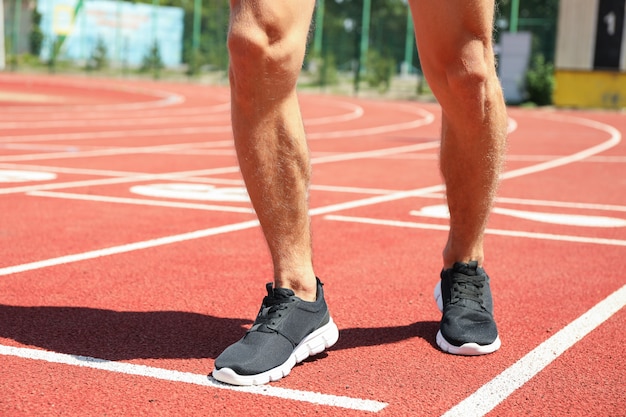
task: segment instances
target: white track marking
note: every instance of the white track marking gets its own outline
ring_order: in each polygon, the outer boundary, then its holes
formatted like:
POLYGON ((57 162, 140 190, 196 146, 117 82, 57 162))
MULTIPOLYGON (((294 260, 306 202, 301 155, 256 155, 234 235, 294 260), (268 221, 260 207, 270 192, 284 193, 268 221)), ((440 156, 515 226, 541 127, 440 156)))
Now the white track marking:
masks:
POLYGON ((232 141, 228 140, 223 141, 207 142, 195 142, 170 145, 159 145, 131 147, 119 147, 99 149, 56 152, 49 152, 33 154, 19 155, 0 156, 0 162, 6 162, 44 160, 75 158, 80 158, 121 155, 128 155, 150 153, 166 153, 192 149, 197 150, 218 147, 226 147, 231 145, 232 141))
POLYGON ((600 204, 590 203, 568 202, 561 201, 539 200, 529 199, 513 198, 497 197, 495 201, 503 203, 510 203, 524 205, 538 206, 581 209, 598 210, 611 211, 626 212, 626 206, 618 205, 600 204))
POLYGON ((550 364, 566 351, 623 308, 626 304, 626 286, 623 286, 575 320, 538 346, 515 363, 444 414, 443 417, 479 417, 487 414, 550 364))
MULTIPOLYGON (((544 240, 559 241, 577 243, 583 243, 616 246, 626 246, 626 240, 598 238, 555 234, 509 230, 486 228, 485 234, 513 237, 517 237, 544 240)), ((401 228, 419 229, 445 231, 449 231, 449 226, 436 224, 401 221, 363 217, 335 215, 326 215, 323 219, 334 221, 339 221, 375 225, 389 226, 401 228)))
POLYGON ((435 148, 439 147, 439 141, 431 142, 384 149, 378 149, 370 151, 355 152, 351 153, 346 153, 316 157, 311 159, 312 163, 317 164, 350 160, 359 159, 366 159, 383 158, 389 155, 395 155, 401 153, 421 151, 421 150, 435 148))
MULTIPOLYGON (((526 155, 519 154, 515 155, 507 155, 507 161, 524 161, 526 162, 551 160, 557 158, 562 157, 562 155, 526 155)), ((591 156, 579 162, 590 163, 626 163, 626 156, 591 156)))
POLYGON ((139 250, 211 236, 226 233, 248 229, 258 226, 258 220, 248 221, 205 229, 143 241, 127 244, 70 255, 8 267, 0 268, 0 276, 4 276, 17 273, 75 262, 139 250))
POLYGON ((260 395, 282 399, 305 402, 325 406, 337 407, 361 411, 378 412, 385 408, 388 404, 384 402, 298 390, 277 387, 269 385, 245 387, 239 387, 223 384, 206 375, 198 374, 123 362, 111 361, 97 358, 59 353, 29 348, 15 347, 0 345, 0 355, 12 356, 32 360, 36 360, 85 368, 89 368, 128 375, 133 375, 167 381, 191 384, 213 388, 260 395))
POLYGON ((219 187, 209 184, 187 183, 163 183, 159 184, 138 185, 130 188, 131 193, 152 197, 179 199, 197 200, 206 201, 243 202, 249 202, 250 200, 247 191, 245 187, 219 187))
MULTIPOLYGON (((158 109, 150 108, 143 110, 139 109, 131 112, 125 110, 117 111, 113 110, 107 111, 84 111, 80 112, 80 120, 91 120, 142 117, 157 117, 163 115, 163 109, 158 109)), ((202 114, 214 116, 221 115, 226 119, 230 119, 230 103, 226 102, 207 106, 191 107, 176 107, 167 109, 167 115, 170 117, 183 117, 202 114)), ((69 119, 76 118, 77 115, 75 111, 63 111, 50 109, 51 111, 44 114, 38 115, 37 120, 50 120, 69 119)), ((4 120, 14 122, 23 122, 27 123, 33 120, 32 113, 25 112, 21 114, 13 113, 8 114, 0 113, 0 121, 4 120)))
MULTIPOLYGON (((358 200, 312 209, 308 212, 312 215, 326 214, 346 209, 360 207, 412 197, 434 193, 443 191, 445 187, 441 184, 434 186, 411 190, 380 196, 376 196, 358 200)), ((606 239, 592 239, 573 236, 563 236, 547 234, 530 233, 522 232, 516 232, 515 236, 539 238, 553 240, 564 240, 589 243, 614 244, 619 244, 624 241, 606 239)), ((579 158, 583 158, 592 154, 590 150, 577 153, 570 158, 559 158, 558 163, 548 164, 538 164, 535 169, 517 170, 506 178, 510 178, 549 169, 552 168, 574 162, 579 158)), ((619 143, 621 136, 617 130, 610 126, 598 123, 597 127, 604 131, 610 132, 612 136, 609 140, 600 145, 592 147, 595 152, 599 152, 619 143)), ((62 263, 72 262, 76 260, 82 260, 79 254, 54 259, 65 259, 62 263)), ((28 270, 49 266, 45 261, 30 263, 28 270)), ((507 236, 513 236, 512 231, 496 231, 489 229, 489 233, 501 233, 507 236)), ((116 178, 111 181, 130 182, 133 180, 126 178, 116 178)), ((39 191, 36 187, 26 191, 39 191)), ((0 271, 12 270, 5 268, 0 271)), ((434 225, 424 225, 432 228, 434 225)), ((89 183, 88 180, 82 183, 89 183)), ((8 268, 18 268, 18 266, 8 268)), ((596 126, 595 121, 592 125, 596 126)), ((369 155, 371 152, 365 152, 369 155)), ((0 275, 9 275, 7 273, 0 275)))
MULTIPOLYGON (((145 129, 87 132, 52 134, 44 134, 9 136, 0 136, 0 142, 29 142, 55 140, 82 140, 124 138, 133 137, 168 136, 176 137, 184 135, 193 135, 211 133, 224 133, 231 134, 232 130, 230 124, 221 126, 187 127, 145 129)), ((343 130, 328 132, 311 133, 306 136, 310 140, 328 139, 361 136, 366 136, 408 130, 427 125, 434 121, 434 115, 426 110, 415 108, 405 108, 406 112, 420 116, 420 118, 406 122, 396 123, 368 128, 343 130)))
POLYGON ((57 175, 53 173, 41 171, 10 170, 0 170, 0 183, 28 182, 37 181, 48 181, 56 179, 57 175))
POLYGON ((152 174, 145 172, 98 169, 63 167, 58 166, 36 165, 22 164, 0 163, 0 169, 19 170, 23 169, 36 171, 61 173, 65 174, 80 175, 107 176, 105 177, 134 177, 148 175, 152 175, 152 174))
POLYGON ((312 140, 319 140, 354 137, 368 136, 414 129, 420 127, 433 123, 435 118, 433 114, 423 109, 413 107, 409 108, 405 106, 396 106, 399 108, 404 108, 407 112, 419 115, 421 118, 405 122, 386 125, 379 125, 373 127, 330 132, 320 132, 307 134, 307 139, 312 140))
MULTIPOLYGON (((65 110, 70 109, 74 111, 81 110, 95 111, 96 110, 117 110, 122 111, 137 110, 141 110, 153 108, 160 108, 185 103, 185 97, 179 94, 155 89, 147 86, 146 88, 134 87, 127 85, 100 85, 101 89, 110 91, 123 92, 129 92, 153 96, 157 99, 153 101, 144 101, 125 103, 101 104, 78 104, 65 106, 65 110)), ((23 106, 3 106, 3 113, 15 112, 16 113, 50 112, 50 106, 29 106, 26 108, 23 106)), ((62 82, 57 82, 55 86, 60 87, 69 86, 79 88, 84 88, 91 89, 91 86, 86 83, 72 82, 65 80, 62 82)))
MULTIPOLYGON (((605 227, 609 228, 626 226, 626 219, 603 216, 577 215, 562 213, 543 212, 501 208, 499 207, 493 207, 491 211, 496 214, 507 215, 513 217, 539 222, 553 224, 586 227, 605 227)), ((410 211, 410 215, 423 217, 442 218, 446 219, 450 216, 447 204, 440 204, 438 205, 426 206, 416 210, 410 211)))
MULTIPOLYGON (((81 253, 63 256, 55 258, 18 265, 0 268, 0 276, 4 276, 49 267, 91 259, 134 251, 211 236, 226 233, 248 229, 258 226, 258 220, 253 220, 185 233, 112 247, 81 253)), ((347 203, 337 204, 309 210, 311 216, 324 214, 351 207, 356 207, 373 204, 386 197, 399 198, 398 194, 404 195, 404 193, 397 193, 390 196, 379 196, 371 197, 347 203)), ((423 192, 427 193, 432 190, 424 188, 423 192)), ((412 190, 413 194, 419 190, 412 190)))
POLYGON ((505 172, 499 177, 502 179, 514 178, 555 168, 577 162, 612 148, 619 144, 622 138, 621 133, 615 128, 607 124, 584 118, 571 116, 566 117, 556 116, 547 117, 545 118, 576 124, 593 128, 597 130, 604 131, 610 135, 609 139, 599 144, 567 156, 557 158, 552 160, 522 168, 505 172))
MULTIPOLYGON (((523 205, 548 207, 567 208, 598 210, 609 211, 626 212, 626 206, 619 205, 573 202, 546 200, 515 198, 503 197, 496 197, 494 201, 497 203, 503 203, 523 205)), ((440 199, 445 198, 445 194, 435 193, 421 196, 424 198, 431 198, 440 199)))
POLYGON ((0 188, 0 195, 4 194, 25 193, 37 191, 63 189, 80 187, 117 184, 158 180, 169 180, 185 178, 189 176, 204 175, 213 175, 233 173, 239 172, 236 167, 219 168, 164 174, 147 174, 128 177, 124 177, 97 179, 82 180, 60 183, 42 184, 18 187, 4 188, 0 188))
MULTIPOLYGON (((506 179, 543 171, 582 160, 612 147, 619 143, 621 136, 617 130, 605 124, 584 119, 569 117, 567 121, 577 120, 589 122, 588 126, 603 130, 611 135, 611 139, 604 143, 569 156, 518 170, 514 170, 503 174, 502 178, 506 179)), ((404 191, 383 196, 379 196, 311 210, 311 215, 322 214, 354 207, 358 207, 420 195, 443 191, 442 184, 420 189, 404 191)), ((393 127, 380 127, 368 129, 359 129, 347 132, 332 132, 328 135, 321 134, 313 135, 313 139, 320 139, 330 137, 346 137, 369 134, 386 133, 420 126, 426 123, 422 120, 398 124, 393 127)), ((254 225, 249 225, 242 228, 256 227, 258 223, 254 225)), ((243 223, 229 226, 243 225, 243 223)), ((433 225, 424 225, 432 228, 433 225)))
POLYGON ((604 216, 580 215, 561 213, 540 212, 494 207, 492 212, 499 214, 545 223, 586 227, 622 227, 626 226, 626 219, 604 216))
POLYGON ((163 207, 201 210, 210 211, 217 211, 238 213, 251 214, 255 212, 252 208, 220 205, 214 205, 156 200, 102 196, 87 194, 81 194, 58 192, 35 191, 27 194, 38 197, 47 197, 99 202, 128 204, 163 207))
POLYGON ((103 127, 112 126, 116 127, 129 126, 138 126, 147 125, 151 126, 167 124, 171 126, 177 124, 185 125, 207 123, 217 121, 224 122, 224 126, 230 127, 229 120, 226 116, 212 116, 207 114, 191 116, 176 116, 168 115, 167 117, 159 116, 152 116, 134 115, 134 112, 132 117, 127 116, 123 117, 117 116, 113 119, 74 119, 64 120, 60 119, 40 121, 29 121, 21 122, 17 121, 5 122, 0 122, 0 129, 4 130, 15 129, 38 129, 61 128, 92 127, 103 127))
POLYGON ((394 190, 373 188, 355 187, 343 186, 339 186, 323 185, 319 184, 317 185, 312 185, 308 188, 312 189, 310 190, 325 191, 343 193, 368 194, 384 195, 394 193, 400 190, 394 190))
POLYGON ((348 110, 348 113, 338 115, 328 116, 316 118, 308 118, 304 121, 306 127, 317 125, 321 125, 333 123, 349 121, 354 120, 360 118, 364 115, 364 110, 361 106, 351 103, 333 100, 327 105, 331 105, 344 108, 344 109, 348 110))
MULTIPOLYGON (((139 172, 104 170, 81 168, 59 167, 37 165, 9 164, 0 163, 0 169, 6 169, 10 170, 23 169, 31 170, 39 172, 51 172, 72 174, 123 177, 135 177, 138 175, 150 175, 149 173, 139 172)), ((315 190, 346 193, 365 194, 390 194, 401 190, 355 187, 312 184, 309 189, 315 190)), ((238 186, 243 186, 243 179, 214 178, 198 177, 184 176, 185 181, 215 184, 222 184, 238 186)), ((433 198, 440 198, 438 194, 433 194, 424 197, 433 198)), ((172 178, 172 180, 180 180, 181 176, 179 175, 172 178)), ((161 177, 161 179, 166 179, 166 177, 161 177)))
MULTIPOLYGON (((120 178, 110 178, 90 180, 82 180, 62 183, 25 186, 0 189, 0 195, 5 194, 30 192, 42 190, 49 190, 88 186, 115 184, 144 181, 170 179, 179 179, 191 176, 227 174, 240 172, 238 166, 226 167, 200 170, 177 172, 161 174, 137 174, 139 175, 120 178)), ((420 144, 381 149, 369 151, 345 153, 334 156, 327 156, 311 159, 312 164, 318 164, 377 157, 396 153, 400 153, 420 150, 432 145, 424 142, 420 144)), ((441 187, 436 188, 428 191, 429 192, 442 191, 441 187)))
MULTIPOLYGON (((7 275, 79 261, 128 252, 178 242, 251 228, 258 226, 258 220, 239 223, 156 239, 128 244, 89 252, 70 255, 8 267, 0 268, 0 276, 7 275)), ((423 189, 413 190, 382 196, 376 196, 354 201, 309 210, 311 216, 323 214, 340 210, 374 204, 379 202, 396 200, 408 194, 413 196, 422 193, 427 194, 433 192, 441 191, 442 186, 436 186, 423 189)), ((139 177, 134 178, 121 178, 109 179, 107 181, 128 182, 137 181, 139 177)), ((23 192, 39 192, 44 187, 36 187, 23 187, 23 192)), ((89 185, 95 185, 101 181, 107 180, 88 180, 82 182, 82 186, 89 185)), ((50 184, 49 189, 53 189, 54 184, 50 184)), ((152 177, 148 175, 143 177, 152 177)), ((4 190, 0 189, 0 193, 4 190)))
POLYGON ((200 135, 220 133, 229 134, 231 130, 230 126, 222 126, 187 127, 121 130, 67 133, 25 135, 11 136, 4 136, 0 137, 0 143, 30 142, 51 141, 68 141, 83 140, 106 139, 132 138, 147 137, 155 137, 166 136, 175 138, 186 135, 200 135))

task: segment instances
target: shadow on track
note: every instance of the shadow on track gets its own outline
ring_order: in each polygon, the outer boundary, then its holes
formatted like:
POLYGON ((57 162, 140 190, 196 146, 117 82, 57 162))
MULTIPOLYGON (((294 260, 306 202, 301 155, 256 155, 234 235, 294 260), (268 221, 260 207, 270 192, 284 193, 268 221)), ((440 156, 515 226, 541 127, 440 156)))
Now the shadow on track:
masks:
MULTIPOLYGON (((32 307, 0 305, 0 337, 12 339, 24 345, 38 347, 55 352, 86 356, 113 361, 135 359, 171 359, 216 358, 225 347, 238 340, 251 324, 252 320, 215 317, 196 313, 176 311, 126 312, 82 307, 62 307, 42 306, 32 307)), ((437 322, 418 322, 407 326, 376 328, 349 328, 340 330, 340 339, 330 350, 340 350, 365 346, 384 345, 419 336, 434 344, 434 336, 438 327, 437 322)))

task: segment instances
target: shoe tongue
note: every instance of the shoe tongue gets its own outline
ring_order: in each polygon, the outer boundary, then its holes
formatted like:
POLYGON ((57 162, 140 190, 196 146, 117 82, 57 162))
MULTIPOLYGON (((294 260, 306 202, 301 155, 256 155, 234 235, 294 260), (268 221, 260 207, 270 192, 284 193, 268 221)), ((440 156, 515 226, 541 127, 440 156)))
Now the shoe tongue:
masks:
POLYGON ((293 297, 295 294, 291 289, 283 288, 273 288, 273 283, 269 281, 266 285, 266 289, 269 297, 276 299, 280 299, 293 297))
POLYGON ((472 261, 472 262, 465 264, 467 263, 459 263, 461 262, 456 263, 453 267, 454 270, 468 276, 475 276, 480 275, 480 272, 476 261, 472 261))
POLYGON ((289 298, 294 296, 295 294, 291 289, 283 288, 274 288, 273 291, 273 297, 278 299, 283 298, 289 298))

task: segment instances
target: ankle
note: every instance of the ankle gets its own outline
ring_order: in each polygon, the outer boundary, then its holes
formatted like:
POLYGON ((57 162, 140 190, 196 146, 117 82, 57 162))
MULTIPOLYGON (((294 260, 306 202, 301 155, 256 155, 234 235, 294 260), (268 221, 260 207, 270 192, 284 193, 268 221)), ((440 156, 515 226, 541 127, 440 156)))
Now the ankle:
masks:
POLYGON ((311 279, 311 276, 287 278, 283 277, 275 277, 274 282, 275 288, 287 288, 293 290, 296 296, 305 301, 312 302, 317 299, 317 280, 314 274, 311 279))

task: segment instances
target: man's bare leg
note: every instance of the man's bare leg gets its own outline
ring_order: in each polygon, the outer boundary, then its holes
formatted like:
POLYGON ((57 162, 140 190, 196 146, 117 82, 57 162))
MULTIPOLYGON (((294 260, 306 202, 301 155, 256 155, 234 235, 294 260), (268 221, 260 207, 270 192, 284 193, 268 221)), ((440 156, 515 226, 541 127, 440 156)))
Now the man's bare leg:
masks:
POLYGON ((263 384, 287 376, 296 363, 333 345, 338 340, 338 329, 331 318, 324 298, 323 287, 313 272, 310 224, 308 210, 308 189, 310 174, 310 162, 296 92, 296 83, 304 58, 306 38, 315 0, 300 1, 282 0, 231 0, 231 16, 229 36, 231 96, 233 133, 241 171, 269 247, 274 267, 274 284, 267 287, 267 292, 253 325, 239 341, 226 348, 216 359, 212 375, 216 380, 237 385, 263 384))
POLYGON ((482 266, 484 260, 483 237, 487 221, 493 202, 502 163, 506 132, 506 110, 500 85, 496 74, 492 44, 494 0, 411 0, 422 68, 432 90, 443 109, 440 166, 446 186, 450 220, 450 229, 443 253, 443 268, 435 292, 437 303, 443 314, 436 342, 442 350, 459 355, 480 355, 495 352, 501 344, 493 314, 493 302, 488 277, 482 266))
POLYGON ((450 217, 450 232, 443 254, 443 268, 449 268, 456 262, 478 261, 480 266, 484 260, 483 245, 483 234, 494 197, 501 168, 506 135, 506 111, 499 81, 496 74, 492 44, 494 9, 494 0, 449 0, 445 1, 411 0, 421 62, 426 77, 443 110, 442 141, 441 145, 440 166, 446 185, 450 217))
POLYGON ((316 282, 312 264, 312 253, 308 209, 308 190, 310 171, 308 151, 296 93, 296 83, 304 59, 306 40, 315 1, 260 0, 262 1, 232 0, 229 38, 232 121, 235 144, 242 174, 265 236, 273 262, 275 286, 292 289, 301 299, 313 301, 316 294, 316 282))

